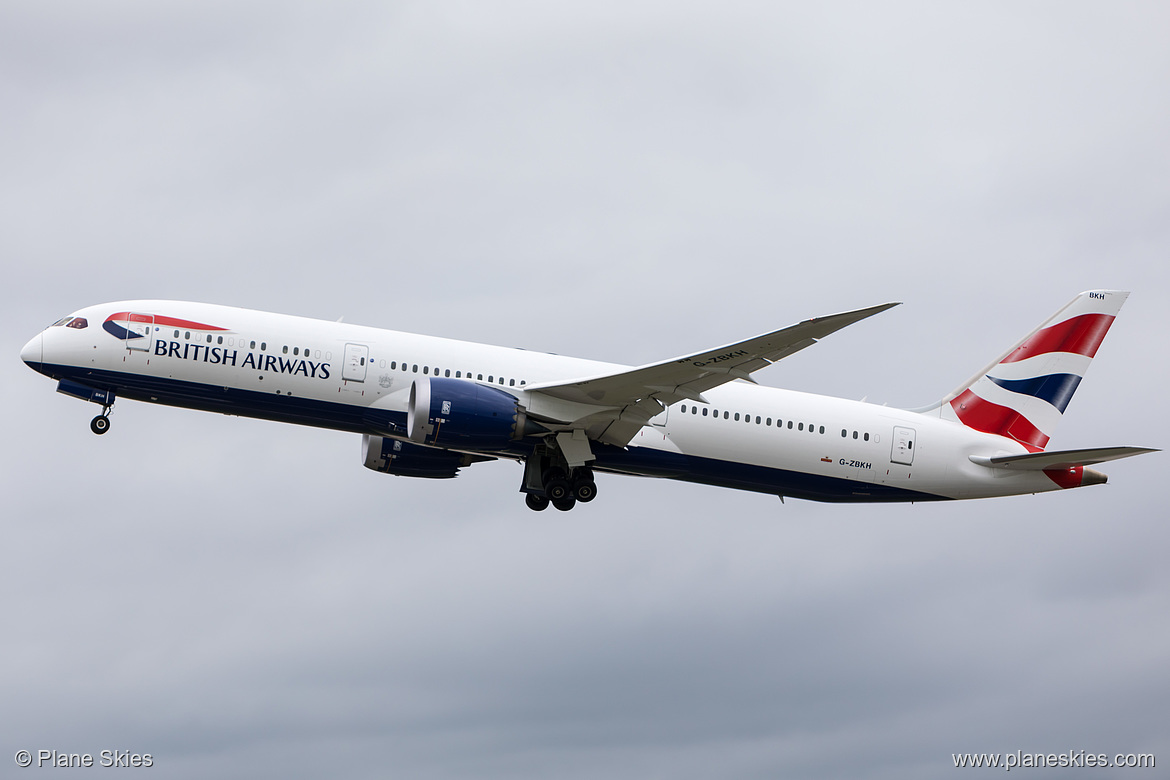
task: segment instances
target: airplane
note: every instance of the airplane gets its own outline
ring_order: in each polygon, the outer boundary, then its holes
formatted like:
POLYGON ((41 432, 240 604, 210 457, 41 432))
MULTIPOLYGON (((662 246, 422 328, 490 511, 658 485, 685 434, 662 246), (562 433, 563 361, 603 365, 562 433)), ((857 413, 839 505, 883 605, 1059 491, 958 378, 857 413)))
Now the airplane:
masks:
POLYGON ((596 473, 648 476, 823 502, 916 502, 1028 494, 1104 483, 1107 477, 1088 466, 1158 450, 1128 446, 1052 451, 1046 445, 1129 292, 1097 290, 1082 293, 955 390, 927 408, 903 409, 758 385, 752 374, 850 325, 900 304, 889 303, 811 319, 736 343, 637 367, 211 304, 174 301, 136 300, 89 306, 60 319, 27 342, 20 355, 27 366, 57 381, 58 392, 102 406, 90 429, 105 435, 116 397, 358 433, 365 467, 390 475, 448 479, 477 462, 506 458, 524 464, 520 489, 529 508, 567 510, 597 497, 596 473))

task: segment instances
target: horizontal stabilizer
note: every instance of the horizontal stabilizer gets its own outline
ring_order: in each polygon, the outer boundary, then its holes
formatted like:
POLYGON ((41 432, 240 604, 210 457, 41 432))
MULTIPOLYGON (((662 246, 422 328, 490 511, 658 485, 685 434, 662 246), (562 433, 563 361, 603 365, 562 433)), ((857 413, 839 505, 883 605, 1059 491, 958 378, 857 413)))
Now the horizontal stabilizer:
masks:
POLYGON ((1156 449, 1126 446, 1093 448, 1058 451, 1040 452, 1016 455, 990 457, 973 455, 968 458, 973 462, 987 467, 1035 471, 1057 470, 1068 469, 1159 451, 1156 449))

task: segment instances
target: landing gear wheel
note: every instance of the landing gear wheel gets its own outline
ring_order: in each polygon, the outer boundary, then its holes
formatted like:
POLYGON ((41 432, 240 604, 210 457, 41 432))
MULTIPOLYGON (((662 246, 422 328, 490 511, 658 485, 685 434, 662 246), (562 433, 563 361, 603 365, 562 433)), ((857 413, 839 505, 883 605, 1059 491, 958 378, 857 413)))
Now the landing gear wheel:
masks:
POLYGON ((90 424, 92 432, 99 435, 105 434, 110 429, 110 420, 105 414, 94 417, 90 424))
POLYGON ((571 487, 566 474, 561 468, 550 468, 543 473, 543 487, 548 498, 554 503, 572 498, 571 487))
POLYGON ((546 497, 536 495, 531 493, 525 495, 525 502, 529 509, 536 511, 543 511, 549 506, 550 500, 546 497))
POLYGON ((555 508, 560 511, 569 511, 575 506, 576 500, 571 497, 559 500, 553 500, 552 503, 555 508))
POLYGON ((587 503, 595 498, 597 494, 597 490, 595 482, 591 479, 586 478, 575 482, 573 488, 573 495, 578 502, 587 503))

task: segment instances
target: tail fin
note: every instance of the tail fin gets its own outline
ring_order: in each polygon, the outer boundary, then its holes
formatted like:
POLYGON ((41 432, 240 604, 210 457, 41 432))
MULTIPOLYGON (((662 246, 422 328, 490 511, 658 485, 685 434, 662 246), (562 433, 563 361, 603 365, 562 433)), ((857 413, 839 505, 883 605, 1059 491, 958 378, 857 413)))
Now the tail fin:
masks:
POLYGON ((977 375, 926 411, 938 409, 942 418, 956 421, 976 430, 1008 437, 1020 442, 1032 453, 1044 450, 1091 361, 1129 293, 1122 291, 1097 290, 1082 293, 977 375))

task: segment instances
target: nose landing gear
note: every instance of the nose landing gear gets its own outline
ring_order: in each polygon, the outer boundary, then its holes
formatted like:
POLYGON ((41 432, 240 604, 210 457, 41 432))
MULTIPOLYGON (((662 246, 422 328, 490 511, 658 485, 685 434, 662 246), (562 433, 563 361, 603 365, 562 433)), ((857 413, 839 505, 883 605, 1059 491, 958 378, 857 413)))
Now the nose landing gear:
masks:
POLYGON ((91 420, 90 426, 92 433, 100 435, 105 434, 110 428, 110 422, 109 415, 111 406, 103 406, 102 413, 91 420))

